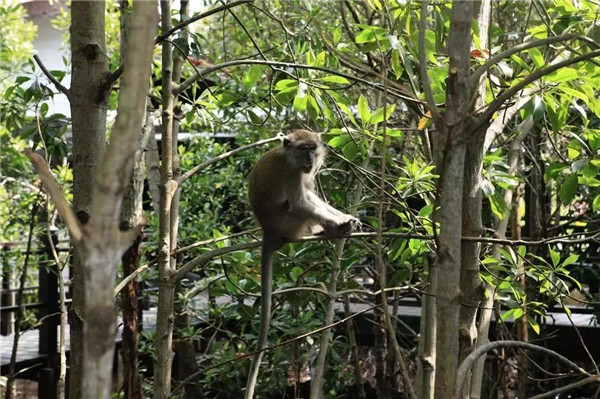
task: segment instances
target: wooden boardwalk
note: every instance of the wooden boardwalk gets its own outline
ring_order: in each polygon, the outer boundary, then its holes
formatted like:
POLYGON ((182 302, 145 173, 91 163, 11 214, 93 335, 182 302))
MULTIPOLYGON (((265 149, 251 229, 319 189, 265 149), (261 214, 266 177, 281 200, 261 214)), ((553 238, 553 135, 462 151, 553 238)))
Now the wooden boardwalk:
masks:
MULTIPOLYGON (((39 352, 39 329, 25 331, 20 338, 17 356, 17 362, 23 362, 34 361, 43 357, 39 352)), ((14 334, 6 336, 0 336, 0 366, 4 367, 9 364, 11 355, 14 338, 14 334)), ((547 325, 551 326, 571 328, 572 324, 564 313, 553 312, 548 314, 547 321, 547 325)), ((573 313, 572 316, 573 323, 579 328, 592 328, 596 329, 600 327, 593 325, 593 314, 573 313)), ((143 323, 144 331, 148 331, 153 330, 156 322, 156 314, 157 308, 152 308, 143 311, 143 323)), ((398 315, 402 318, 420 318, 421 310, 420 306, 398 306, 398 315)), ((352 312, 359 312, 371 306, 365 304, 357 303, 352 303, 352 312)), ((216 301, 221 305, 236 302, 224 297, 216 301)), ((206 305, 206 298, 201 297, 198 301, 198 309, 206 305)), ((66 346, 68 351, 70 346, 69 333, 69 329, 67 325, 66 338, 66 346)), ((117 336, 117 341, 120 341, 122 326, 119 320, 119 332, 117 336)), ((343 306, 339 302, 336 311, 343 312, 343 306)))

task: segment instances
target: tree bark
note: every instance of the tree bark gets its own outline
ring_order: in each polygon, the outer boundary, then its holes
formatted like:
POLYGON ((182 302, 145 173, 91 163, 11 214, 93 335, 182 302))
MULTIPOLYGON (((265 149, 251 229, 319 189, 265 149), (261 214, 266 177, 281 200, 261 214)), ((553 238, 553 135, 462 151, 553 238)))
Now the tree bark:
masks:
MULTIPOLYGON (((159 275, 159 296, 157 316, 155 350, 156 356, 154 366, 154 399, 166 399, 170 393, 173 354, 172 345, 174 318, 173 310, 175 295, 175 283, 170 277, 176 272, 171 263, 171 212, 172 201, 177 189, 177 184, 173 178, 173 114, 174 110, 173 77, 173 47, 170 41, 163 41, 162 46, 162 127, 163 131, 162 138, 160 199, 159 222, 159 259, 158 263, 159 275)), ((172 28, 170 1, 161 0, 161 28, 164 33, 172 28)))
POLYGON ((138 224, 132 231, 120 232, 118 228, 122 199, 128 183, 138 145, 143 118, 146 95, 149 88, 150 69, 157 16, 157 9, 152 2, 134 2, 128 39, 129 50, 125 57, 126 68, 121 80, 121 89, 119 93, 118 113, 107 150, 103 154, 98 168, 93 192, 90 221, 83 231, 82 240, 75 243, 75 249, 84 266, 85 301, 82 376, 81 392, 83 398, 109 398, 111 393, 112 364, 114 352, 114 339, 117 331, 113 292, 117 268, 122 255, 142 229, 138 224))
POLYGON ((469 128, 469 106, 471 91, 469 84, 472 1, 455 1, 452 8, 448 48, 450 62, 447 94, 448 106, 434 146, 437 170, 440 175, 438 186, 438 200, 439 208, 435 215, 440 227, 436 251, 436 274, 437 278, 436 306, 437 324, 435 397, 446 397, 454 388, 458 358, 459 345, 458 338, 460 306, 461 299, 460 284, 461 258, 461 238, 464 174, 466 146, 469 128))
MULTIPOLYGON (((89 222, 94 182, 100 159, 106 145, 106 111, 108 107, 108 92, 104 85, 104 80, 109 71, 105 40, 105 9, 104 0, 90 2, 74 1, 71 5, 71 26, 70 31, 72 67, 71 87, 69 93, 72 126, 73 146, 73 208, 81 224, 89 222)), ((72 304, 69 316, 70 330, 70 352, 69 397, 73 399, 82 399, 82 372, 84 299, 85 291, 82 258, 75 252, 73 258, 73 281, 71 287, 72 304)))

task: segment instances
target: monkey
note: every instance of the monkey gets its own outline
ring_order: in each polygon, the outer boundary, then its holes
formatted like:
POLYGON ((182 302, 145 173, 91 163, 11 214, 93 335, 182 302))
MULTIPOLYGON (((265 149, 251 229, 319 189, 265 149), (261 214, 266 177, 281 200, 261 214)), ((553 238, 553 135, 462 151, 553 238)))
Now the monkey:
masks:
POLYGON ((309 233, 331 236, 340 236, 350 233, 360 226, 360 221, 352 215, 345 214, 326 203, 315 193, 315 177, 324 160, 325 148, 318 134, 305 130, 295 130, 283 138, 281 145, 265 153, 255 165, 249 177, 249 200, 251 208, 263 231, 263 238, 261 258, 261 295, 260 324, 256 353, 253 358, 247 382, 245 398, 252 399, 262 356, 262 352, 266 345, 271 313, 272 275, 272 263, 274 255, 285 243, 299 238, 309 233))

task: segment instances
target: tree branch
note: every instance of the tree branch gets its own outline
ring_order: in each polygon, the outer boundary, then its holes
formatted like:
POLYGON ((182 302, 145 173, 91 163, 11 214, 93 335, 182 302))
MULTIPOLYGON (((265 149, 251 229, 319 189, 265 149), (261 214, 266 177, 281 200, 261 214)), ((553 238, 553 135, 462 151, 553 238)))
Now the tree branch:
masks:
MULTIPOLYGON (((250 3, 255 0, 239 0, 234 2, 217 7, 213 9, 196 15, 174 27, 173 27, 166 32, 160 35, 155 38, 155 44, 159 44, 170 36, 174 33, 199 20, 207 17, 217 13, 221 11, 229 9, 246 3, 250 3)), ((108 78, 106 84, 110 87, 115 81, 119 79, 124 70, 123 64, 118 69, 113 72, 108 78)))
POLYGON ((531 48, 538 47, 554 43, 578 38, 581 35, 573 34, 565 34, 563 35, 555 36, 523 43, 510 48, 492 57, 482 65, 475 70, 471 76, 470 81, 470 85, 473 87, 478 84, 480 77, 493 66, 509 56, 531 48))
POLYGON ((596 382, 600 382, 600 376, 594 375, 584 379, 550 391, 528 398, 531 399, 540 399, 552 397, 558 397, 558 394, 562 393, 581 386, 591 383, 596 382))
MULTIPOLYGON (((534 241, 522 240, 512 240, 482 237, 462 237, 461 240, 468 242, 476 242, 491 243, 510 246, 537 246, 551 244, 579 244, 595 240, 600 236, 600 232, 595 232, 594 235, 580 239, 571 239, 565 238, 571 236, 561 236, 534 241)), ((262 241, 254 241, 215 249, 200 255, 186 263, 171 276, 172 283, 182 278, 189 272, 212 258, 233 252, 256 248, 262 246, 262 241)), ((333 240, 343 238, 371 238, 376 237, 377 232, 358 232, 334 237, 330 236, 320 235, 305 236, 291 242, 306 242, 328 240, 333 240)), ((408 239, 433 240, 437 237, 431 235, 425 235, 401 233, 389 232, 384 232, 382 237, 408 239)))
POLYGON ((434 99, 431 83, 427 69, 427 61, 425 37, 427 17, 427 10, 429 2, 428 0, 423 0, 421 4, 421 14, 419 22, 419 67, 423 89, 427 104, 426 104, 430 111, 436 125, 437 126, 443 121, 434 99))
POLYGON ((249 149, 274 141, 283 139, 283 135, 280 133, 275 137, 258 141, 247 145, 242 146, 209 159, 196 166, 190 170, 179 177, 176 181, 179 187, 186 181, 191 177, 207 167, 219 161, 249 149))
POLYGON ((156 36, 155 43, 157 44, 164 40, 170 36, 174 33, 199 20, 207 17, 222 11, 244 4, 253 2, 253 0, 239 0, 226 4, 222 5, 211 10, 195 15, 187 20, 173 27, 157 37, 156 36))
POLYGON ((528 85, 544 76, 564 67, 600 56, 600 50, 596 50, 589 53, 584 54, 549 66, 535 71, 524 79, 504 92, 488 105, 487 109, 478 117, 472 128, 472 131, 476 131, 485 123, 490 120, 494 113, 503 106, 504 103, 518 92, 528 85))
POLYGON ((517 341, 501 340, 503 341, 496 341, 485 344, 475 350, 468 356, 464 360, 458 369, 454 397, 460 397, 460 391, 462 388, 464 380, 475 361, 481 356, 493 349, 504 347, 511 347, 522 348, 539 351, 552 356, 574 369, 587 376, 591 376, 589 373, 567 358, 552 350, 534 344, 517 341))
POLYGON ((29 158, 40 178, 46 190, 52 199, 56 207, 58 212, 69 231, 71 238, 74 242, 79 242, 83 237, 83 233, 82 228, 70 205, 65 198, 62 191, 51 172, 47 164, 40 155, 28 148, 24 150, 25 155, 29 158))
MULTIPOLYGON (((359 82, 382 92, 384 87, 380 84, 372 82, 362 78, 356 77, 352 75, 327 68, 294 63, 265 60, 259 60, 245 59, 243 60, 233 60, 208 67, 199 74, 194 75, 187 79, 178 86, 175 87, 173 91, 177 96, 187 89, 199 79, 205 77, 211 73, 228 67, 240 65, 259 65, 276 66, 286 68, 296 68, 316 70, 347 78, 347 79, 359 82)), ((424 103, 420 100, 388 88, 388 91, 395 96, 404 100, 417 103, 424 103)))
POLYGON ((69 89, 67 88, 63 85, 50 73, 42 62, 38 55, 34 55, 33 57, 39 67, 43 73, 54 85, 59 91, 69 97, 69 89))

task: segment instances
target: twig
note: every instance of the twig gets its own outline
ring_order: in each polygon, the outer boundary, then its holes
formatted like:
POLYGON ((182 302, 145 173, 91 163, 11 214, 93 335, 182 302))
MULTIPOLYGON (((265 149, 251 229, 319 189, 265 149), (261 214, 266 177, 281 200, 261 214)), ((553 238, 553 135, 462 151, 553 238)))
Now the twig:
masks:
MULTIPOLYGON (((224 10, 235 7, 242 4, 253 2, 255 0, 240 0, 217 7, 214 9, 196 15, 176 26, 171 28, 164 33, 155 38, 155 44, 159 44, 174 33, 199 20, 224 10)), ((106 87, 110 87, 120 77, 124 70, 124 66, 122 64, 118 69, 111 73, 109 77, 106 80, 106 87)))
POLYGON ((70 93, 68 89, 63 85, 50 73, 42 62, 38 55, 34 55, 33 57, 36 62, 41 70, 44 74, 54 85, 57 89, 68 97, 69 97, 70 93))
POLYGON ((187 20, 169 29, 164 33, 155 38, 156 45, 170 36, 174 33, 199 20, 207 17, 222 11, 244 4, 253 2, 253 0, 238 0, 215 8, 211 10, 195 15, 187 20))
POLYGON ((66 199, 62 191, 51 172, 47 164, 40 155, 34 152, 29 147, 24 150, 25 155, 29 158, 38 174, 43 184, 56 206, 58 212, 69 231, 72 240, 76 242, 81 240, 83 237, 82 229, 76 216, 66 199))
POLYGON ((333 323, 316 329, 283 342, 269 346, 259 351, 251 352, 225 360, 201 370, 191 375, 183 381, 171 392, 169 397, 171 397, 187 383, 194 380, 199 375, 209 370, 220 367, 224 365, 232 362, 249 358, 260 352, 266 352, 284 346, 286 346, 292 343, 331 328, 346 322, 362 314, 369 312, 379 305, 374 305, 337 321, 333 323))
POLYGON ((600 376, 596 375, 595 376, 591 376, 579 381, 564 386, 529 398, 530 399, 540 399, 552 397, 558 397, 560 393, 562 393, 575 388, 591 383, 596 382, 600 382, 600 376))

